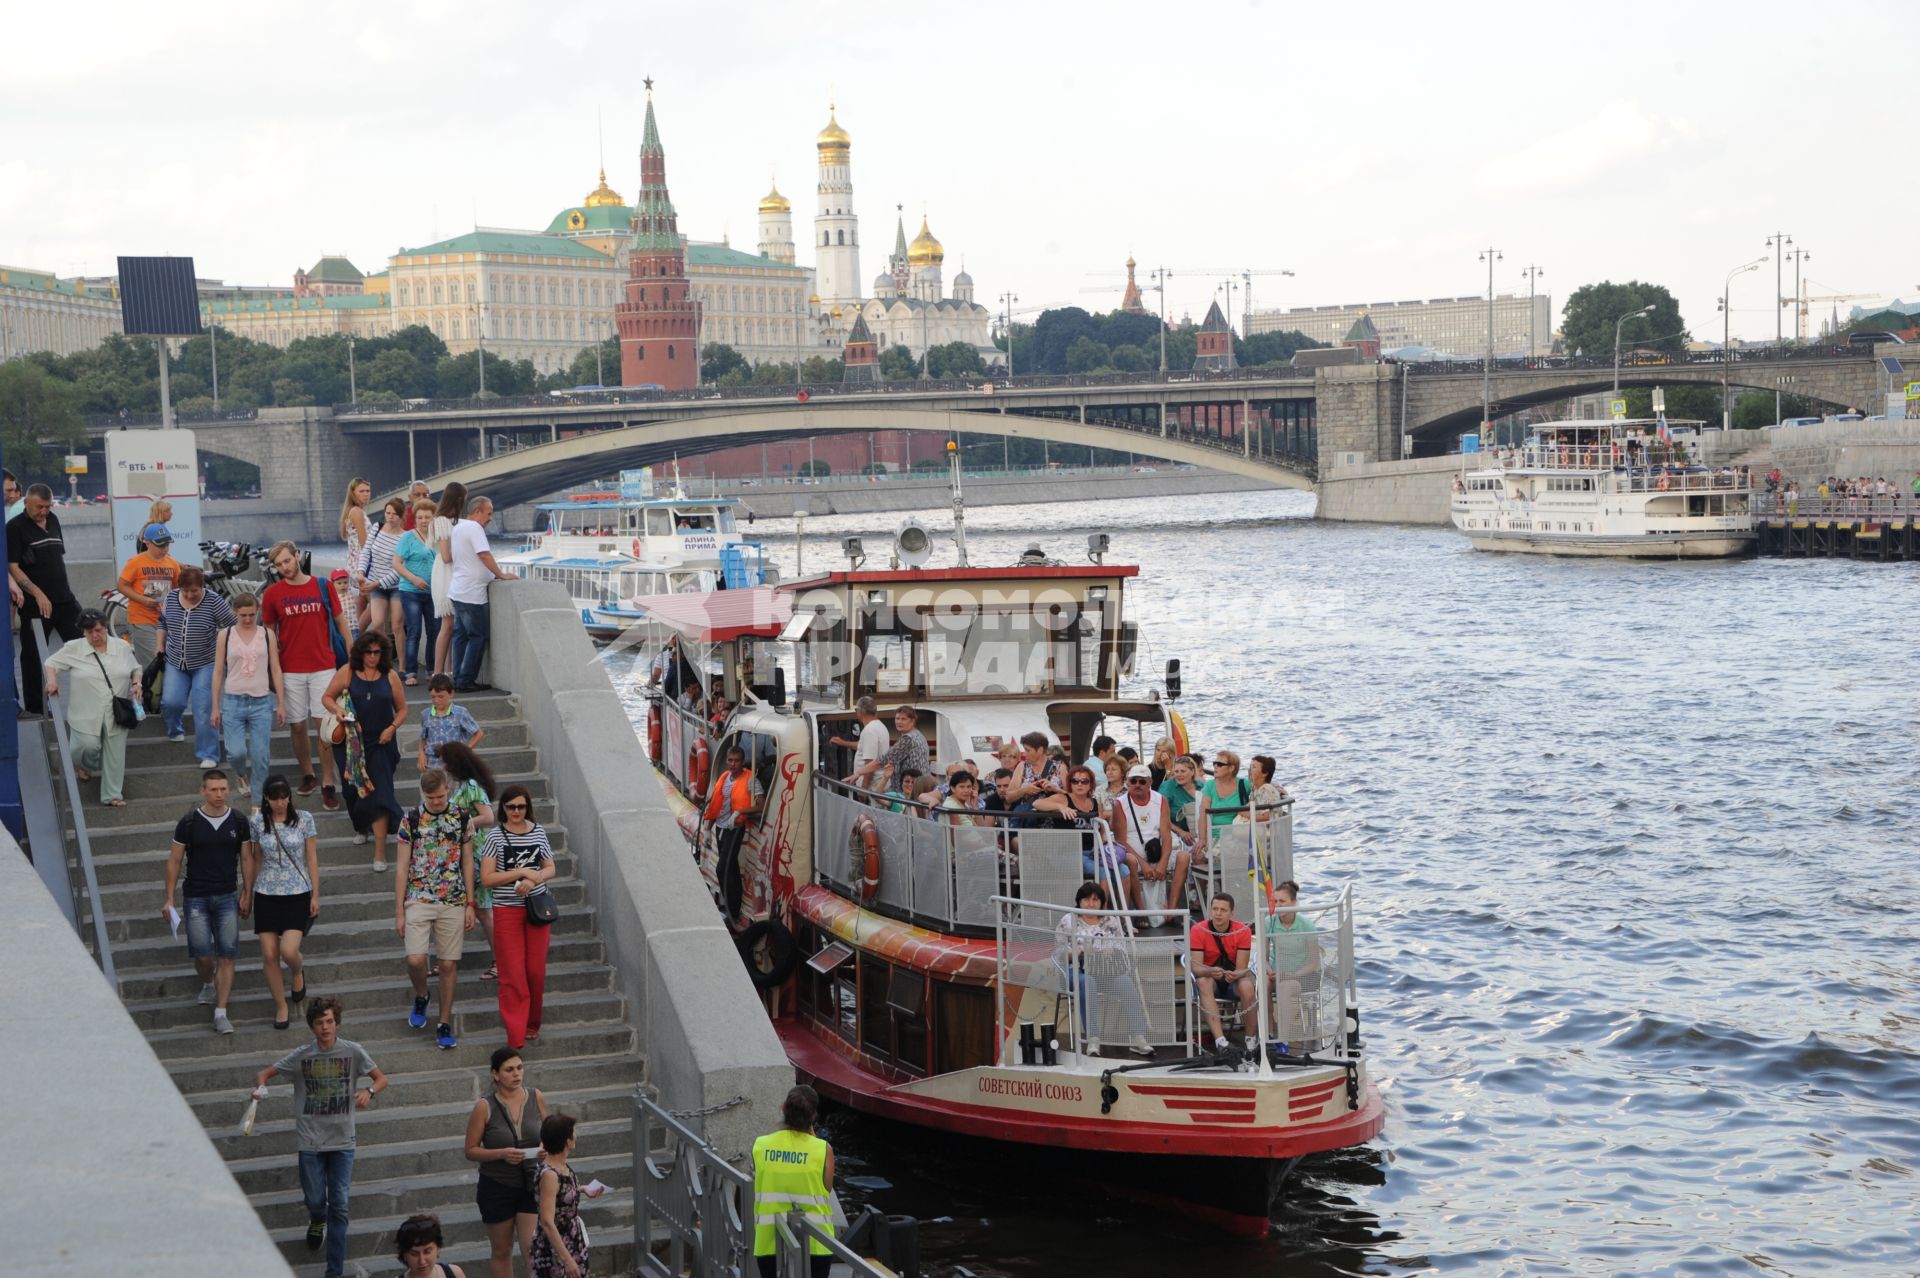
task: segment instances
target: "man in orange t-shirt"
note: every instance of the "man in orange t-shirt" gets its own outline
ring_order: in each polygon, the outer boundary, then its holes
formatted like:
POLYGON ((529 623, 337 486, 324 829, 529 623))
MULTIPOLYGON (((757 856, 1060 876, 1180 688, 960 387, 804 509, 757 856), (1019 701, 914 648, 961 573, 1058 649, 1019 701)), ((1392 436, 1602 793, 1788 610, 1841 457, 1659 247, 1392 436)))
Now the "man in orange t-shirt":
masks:
POLYGON ((141 534, 147 548, 129 559, 119 575, 115 588, 127 599, 127 614, 131 632, 129 638, 142 665, 150 663, 157 653, 161 605, 177 579, 182 566, 168 554, 172 536, 164 524, 154 523, 146 526, 141 534))

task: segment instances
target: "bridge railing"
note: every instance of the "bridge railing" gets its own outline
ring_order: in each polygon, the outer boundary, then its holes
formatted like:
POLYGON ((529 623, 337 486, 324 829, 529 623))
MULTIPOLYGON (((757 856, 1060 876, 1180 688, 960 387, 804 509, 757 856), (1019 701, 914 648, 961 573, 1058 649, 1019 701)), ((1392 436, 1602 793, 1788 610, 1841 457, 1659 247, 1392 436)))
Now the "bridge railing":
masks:
MULTIPOLYGON (((1785 363, 1810 360, 1873 359, 1872 347, 1826 346, 1745 349, 1730 351, 1663 353, 1657 358, 1623 358, 1619 366, 1624 369, 1664 366, 1717 367, 1724 364, 1785 363)), ((1603 355, 1575 356, 1505 357, 1494 360, 1495 373, 1531 370, 1610 370, 1616 366, 1610 351, 1603 355)), ((1457 360, 1407 361, 1408 372, 1413 376, 1479 374, 1485 365, 1483 359, 1457 360)))
MULTIPOLYGON (((173 414, 175 425, 185 426, 200 423, 218 423, 258 420, 258 410, 254 408, 208 409, 177 411, 173 414)), ((85 425, 90 428, 141 427, 161 426, 164 418, 159 412, 90 414, 85 417, 85 425)))

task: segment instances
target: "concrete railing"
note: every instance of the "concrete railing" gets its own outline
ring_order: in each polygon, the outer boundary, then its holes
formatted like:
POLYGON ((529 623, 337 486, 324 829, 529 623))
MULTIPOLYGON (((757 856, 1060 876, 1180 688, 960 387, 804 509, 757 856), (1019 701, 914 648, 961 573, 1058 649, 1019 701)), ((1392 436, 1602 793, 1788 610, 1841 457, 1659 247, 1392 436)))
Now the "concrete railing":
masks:
POLYGON ((490 682, 514 692, 552 789, 556 811, 600 918, 601 934, 639 1027, 649 1076, 664 1106, 701 1124, 707 1139, 729 1159, 744 1157, 754 1136, 779 1125, 779 1104, 795 1077, 716 906, 704 887, 649 761, 572 604, 559 586, 550 583, 497 582, 491 591, 490 682))
MULTIPOLYGON (((5 1239, 5 1273, 23 1278, 80 1274, 137 1274, 144 1278, 200 1278, 207 1274, 287 1275, 291 1272, 193 1112, 11 837, 0 831, 0 971, 6 972, 6 997, 0 1008, 0 1052, 30 1089, 30 1100, 13 1108, 11 1174, 0 1179, 0 1239, 5 1239)), ((233 1119, 237 1125, 247 1100, 243 1090, 233 1094, 233 1119)))

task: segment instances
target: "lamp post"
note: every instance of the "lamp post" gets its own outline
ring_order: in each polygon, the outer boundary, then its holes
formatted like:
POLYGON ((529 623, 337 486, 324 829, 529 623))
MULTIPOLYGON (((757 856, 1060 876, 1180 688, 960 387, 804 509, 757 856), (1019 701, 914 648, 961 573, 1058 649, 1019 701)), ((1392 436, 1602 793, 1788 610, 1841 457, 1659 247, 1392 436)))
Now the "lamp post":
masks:
POLYGON ((1491 398, 1490 385, 1494 348, 1494 264, 1504 258, 1497 248, 1489 246, 1480 255, 1479 260, 1486 262, 1488 267, 1487 311, 1487 341, 1483 367, 1483 405, 1482 434, 1491 426, 1491 398))
POLYGON ((1158 293, 1159 303, 1159 372, 1164 375, 1168 371, 1166 341, 1167 324, 1166 319, 1166 282, 1172 273, 1162 266, 1149 273, 1158 293))
POLYGON ((1723 400, 1723 430, 1731 430, 1731 407, 1729 374, 1731 358, 1730 335, 1730 283, 1732 278, 1739 274, 1758 269, 1769 258, 1763 257, 1735 268, 1726 274, 1720 301, 1723 317, 1723 364, 1722 378, 1723 400))
POLYGON ((1805 249, 1796 247, 1787 254, 1795 259, 1795 287, 1794 302, 1796 322, 1796 344, 1805 342, 1804 319, 1804 306, 1802 280, 1802 264, 1810 255, 1805 249))
POLYGON ((603 355, 605 339, 605 319, 599 319, 595 324, 596 385, 604 387, 603 355))
POLYGON ((355 365, 355 339, 353 333, 349 332, 346 335, 349 352, 349 370, 350 404, 357 404, 357 389, 355 365))
POLYGON ((1623 315, 1617 319, 1614 347, 1613 374, 1613 393, 1617 397, 1619 390, 1621 355, 1621 336, 1625 319, 1648 315, 1654 310, 1654 306, 1649 305, 1640 309, 1623 315))
MULTIPOLYGON (((1777 232, 1764 243, 1774 250, 1772 254, 1776 265, 1776 288, 1775 301, 1776 323, 1776 348, 1782 343, 1783 335, 1780 311, 1783 300, 1781 274, 1788 245, 1794 243, 1790 234, 1777 232)), ((1775 421, 1779 421, 1781 416, 1781 395, 1777 390, 1775 421)))
POLYGON ((1545 272, 1537 265, 1529 265, 1520 272, 1529 282, 1529 360, 1537 359, 1537 336, 1535 318, 1535 295, 1537 278, 1545 272))
POLYGON ((477 347, 478 383, 477 398, 485 399, 485 384, 483 316, 484 303, 475 302, 473 306, 477 347))
POLYGON ((215 411, 219 411, 220 403, 217 355, 217 338, 218 324, 210 321, 208 327, 210 342, 210 355, 213 405, 215 411))
POLYGON ((1012 329, 1012 306, 1019 301, 1018 296, 1009 291, 1001 294, 1007 341, 1007 374, 1010 382, 1014 375, 1014 335, 1012 329))

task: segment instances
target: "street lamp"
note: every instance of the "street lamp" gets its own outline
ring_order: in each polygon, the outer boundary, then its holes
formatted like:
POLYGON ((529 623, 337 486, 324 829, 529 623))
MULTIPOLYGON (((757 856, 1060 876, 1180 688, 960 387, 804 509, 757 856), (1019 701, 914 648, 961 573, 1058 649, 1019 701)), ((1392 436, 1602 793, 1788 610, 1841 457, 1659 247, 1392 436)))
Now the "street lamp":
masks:
POLYGON ((1520 272, 1529 281, 1529 360, 1537 359, 1537 327, 1534 314, 1537 278, 1545 273, 1539 265, 1530 265, 1520 272))
POLYGON ((1625 319, 1648 315, 1655 309, 1651 304, 1640 309, 1621 316, 1616 322, 1616 333, 1614 345, 1613 394, 1617 397, 1619 390, 1621 355, 1621 335, 1625 319))
POLYGON ((1757 269, 1769 259, 1764 254, 1763 257, 1735 268, 1726 275, 1720 302, 1723 315, 1723 374, 1722 378, 1723 400, 1723 430, 1731 430, 1731 408, 1729 374, 1731 357, 1730 338, 1730 281, 1734 276, 1757 269))
POLYGON ((1007 341, 1007 374, 1010 382, 1014 375, 1014 336, 1012 328, 1012 306, 1019 301, 1018 295, 1008 292, 1001 294, 1007 341))
POLYGON ((1491 427, 1491 405, 1490 382, 1494 353, 1494 264, 1504 258, 1496 248, 1490 246, 1480 254, 1479 260, 1486 262, 1488 267, 1487 311, 1487 341, 1485 357, 1483 364, 1483 405, 1482 432, 1491 427))
MULTIPOLYGON (((1763 242, 1774 251, 1772 255, 1776 264, 1776 287, 1775 302, 1776 324, 1776 349, 1783 343, 1782 322, 1780 312, 1783 301, 1782 292, 1782 273, 1788 245, 1793 243, 1791 234, 1777 232, 1763 242)), ((1781 396, 1777 391, 1775 421, 1781 420, 1781 396)))

